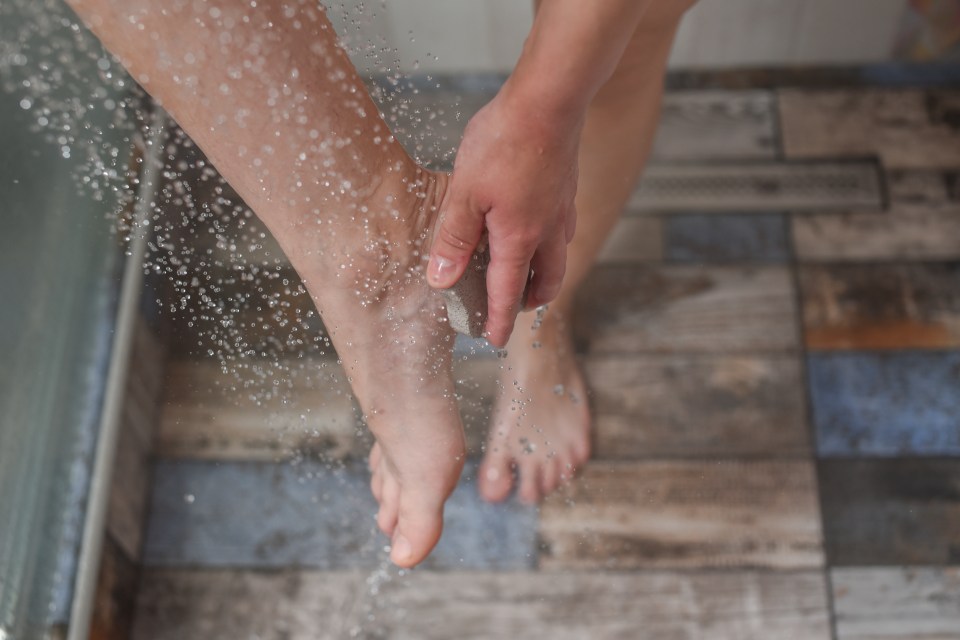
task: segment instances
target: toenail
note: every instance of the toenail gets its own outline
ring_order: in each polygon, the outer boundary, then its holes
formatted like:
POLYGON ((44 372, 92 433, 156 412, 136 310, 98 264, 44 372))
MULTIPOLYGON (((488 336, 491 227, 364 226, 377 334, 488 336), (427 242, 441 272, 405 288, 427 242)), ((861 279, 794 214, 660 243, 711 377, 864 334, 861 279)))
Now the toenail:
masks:
POLYGON ((485 475, 487 480, 492 481, 496 481, 500 479, 501 475, 500 471, 495 468, 487 468, 485 475))
POLYGON ((391 556, 396 561, 406 561, 412 556, 412 549, 408 540, 403 536, 398 534, 392 542, 391 556))

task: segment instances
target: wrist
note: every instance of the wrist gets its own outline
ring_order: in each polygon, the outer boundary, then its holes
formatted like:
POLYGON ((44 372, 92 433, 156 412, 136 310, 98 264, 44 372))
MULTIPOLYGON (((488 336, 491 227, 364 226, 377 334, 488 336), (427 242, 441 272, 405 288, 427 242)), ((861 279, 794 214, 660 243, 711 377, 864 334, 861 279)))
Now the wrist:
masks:
POLYGON ((572 130, 577 132, 581 129, 589 102, 589 98, 575 91, 564 91, 555 86, 529 79, 519 69, 507 79, 496 98, 512 119, 521 123, 529 132, 549 137, 560 135, 567 137, 572 130))

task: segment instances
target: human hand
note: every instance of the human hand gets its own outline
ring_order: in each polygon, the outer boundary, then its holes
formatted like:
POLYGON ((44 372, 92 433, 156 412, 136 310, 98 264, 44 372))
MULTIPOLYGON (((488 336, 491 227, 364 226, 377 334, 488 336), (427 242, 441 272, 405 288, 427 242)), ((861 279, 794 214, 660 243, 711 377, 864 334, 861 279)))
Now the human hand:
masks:
POLYGON ((488 310, 485 335, 494 346, 504 347, 512 331, 531 269, 533 273, 526 305, 530 309, 552 301, 559 293, 565 268, 567 243, 573 238, 576 216, 574 201, 577 183, 577 159, 582 118, 570 118, 562 125, 554 119, 530 113, 505 88, 469 122, 456 159, 451 183, 433 236, 427 282, 434 288, 449 288, 459 280, 486 230, 491 257, 487 272, 488 310))

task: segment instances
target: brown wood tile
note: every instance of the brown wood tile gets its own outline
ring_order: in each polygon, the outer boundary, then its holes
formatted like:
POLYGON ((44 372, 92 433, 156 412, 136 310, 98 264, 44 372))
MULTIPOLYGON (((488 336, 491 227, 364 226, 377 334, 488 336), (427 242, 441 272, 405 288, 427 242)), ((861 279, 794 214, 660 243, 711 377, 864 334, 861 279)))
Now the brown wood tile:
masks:
MULTIPOLYGON (((360 411, 339 365, 329 358, 293 358, 273 361, 250 361, 233 365, 226 371, 216 362, 209 360, 175 360, 170 365, 165 398, 158 435, 157 454, 166 457, 268 461, 302 455, 337 459, 365 457, 373 440, 359 422, 360 411)), ((478 453, 484 439, 500 360, 483 358, 455 362, 454 371, 470 454, 478 453)))
POLYGON ((802 378, 798 356, 637 355, 633 357, 599 356, 586 361, 595 428, 594 453, 595 457, 617 459, 669 457, 801 456, 810 452, 802 378))
POLYGON ((803 303, 803 318, 807 347, 814 349, 867 349, 948 348, 960 346, 960 262, 943 263, 882 265, 804 265, 798 270, 803 303))
POLYGON ((706 461, 591 463, 574 483, 546 500, 541 511, 542 567, 549 569, 615 568, 620 569, 659 568, 755 567, 789 569, 822 566, 823 557, 813 464, 805 461, 752 461, 706 461))
POLYGON ((127 556, 120 546, 110 535, 106 535, 101 556, 101 561, 93 604, 93 612, 89 634, 90 640, 125 640, 129 638, 135 612, 135 603, 140 571, 136 563, 127 556))
POLYGON ((838 640, 960 640, 960 568, 877 567, 837 569, 830 570, 838 640))
MULTIPOLYGON (((921 90, 880 89, 818 90, 784 89, 779 92, 780 119, 784 152, 788 158, 817 158, 878 154, 888 169, 926 169, 960 167, 960 132, 955 124, 940 115, 927 94, 921 90)), ((941 93, 940 105, 954 93, 941 93)))
POLYGON ((824 579, 818 571, 774 572, 733 571, 612 573, 416 572, 402 578, 390 578, 376 573, 372 579, 354 573, 215 571, 152 571, 146 572, 133 639, 138 640, 197 638, 230 640, 255 636, 264 640, 309 640, 351 637, 430 640, 498 638, 576 640, 584 638, 636 640, 687 640, 694 637, 718 640, 825 640, 830 637, 824 579))
POLYGON ((827 556, 831 566, 943 565, 960 563, 960 459, 830 459, 819 462, 819 479, 827 556))
POLYGON ((797 335, 793 287, 788 269, 784 267, 668 267, 648 265, 644 266, 600 266, 589 275, 578 298, 574 324, 578 342, 593 354, 604 353, 667 352, 688 351, 711 352, 771 350, 788 350, 797 347, 797 335))
POLYGON ((250 361, 232 366, 226 372, 218 362, 207 360, 170 362, 166 391, 157 444, 158 456, 181 457, 265 460, 287 457, 299 451, 307 454, 340 457, 361 451, 360 443, 355 443, 359 413, 341 368, 332 359, 250 361))

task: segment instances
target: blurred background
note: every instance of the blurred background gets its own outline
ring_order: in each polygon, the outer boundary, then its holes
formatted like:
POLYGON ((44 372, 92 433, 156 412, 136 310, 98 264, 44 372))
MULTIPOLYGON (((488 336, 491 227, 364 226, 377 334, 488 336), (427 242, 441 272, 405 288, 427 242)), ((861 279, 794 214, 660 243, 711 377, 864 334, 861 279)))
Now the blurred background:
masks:
MULTIPOLYGON (((456 378, 472 459, 448 508, 445 538, 422 568, 400 573, 386 561, 363 459, 371 444, 329 342, 297 275, 267 232, 183 133, 144 95, 59 0, 0 0, 0 354, 0 639, 71 638, 771 638, 960 638, 960 0, 702 0, 684 19, 671 57, 661 123, 650 165, 586 287, 575 327, 595 422, 594 458, 579 480, 536 508, 482 503, 472 478, 495 388, 497 356, 481 342, 458 341, 456 378)), ((533 17, 530 5, 514 0, 354 0, 330 5, 329 12, 400 140, 425 165, 448 169, 468 118, 496 93, 517 58, 533 17)))

